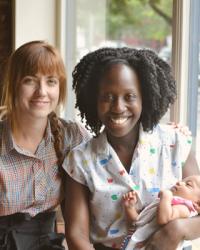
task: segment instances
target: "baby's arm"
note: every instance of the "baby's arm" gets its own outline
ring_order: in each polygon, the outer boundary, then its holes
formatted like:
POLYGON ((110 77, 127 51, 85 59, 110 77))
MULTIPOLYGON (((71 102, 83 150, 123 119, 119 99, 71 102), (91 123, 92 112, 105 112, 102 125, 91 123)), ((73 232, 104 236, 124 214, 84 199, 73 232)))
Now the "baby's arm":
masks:
POLYGON ((186 218, 190 216, 190 212, 187 206, 183 205, 172 205, 171 203, 173 196, 172 192, 169 190, 163 190, 165 191, 160 191, 159 195, 160 201, 158 205, 157 214, 157 223, 161 225, 166 224, 170 221, 179 218, 186 218))
POLYGON ((137 220, 138 214, 137 209, 136 211, 135 204, 136 204, 138 199, 137 197, 137 193, 135 191, 131 191, 129 192, 124 195, 123 196, 123 202, 127 218, 128 218, 128 221, 132 223, 133 222, 137 220))

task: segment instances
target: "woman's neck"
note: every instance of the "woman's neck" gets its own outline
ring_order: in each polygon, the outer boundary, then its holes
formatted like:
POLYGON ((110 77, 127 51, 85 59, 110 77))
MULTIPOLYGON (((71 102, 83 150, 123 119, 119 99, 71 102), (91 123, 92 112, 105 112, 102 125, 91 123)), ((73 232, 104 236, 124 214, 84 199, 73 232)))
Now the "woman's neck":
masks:
POLYGON ((120 160, 126 169, 129 171, 131 164, 134 152, 138 141, 139 135, 139 126, 136 128, 128 134, 123 137, 116 137, 108 136, 108 140, 111 145, 117 154, 120 160))
POLYGON ((135 128, 126 135, 122 137, 115 137, 111 135, 107 135, 108 140, 110 144, 111 144, 114 149, 121 148, 125 148, 129 150, 134 151, 136 145, 138 141, 139 135, 139 126, 138 124, 135 128))
POLYGON ((11 125, 12 135, 16 144, 20 147, 31 152, 31 153, 35 153, 36 150, 44 135, 46 129, 47 123, 47 118, 45 119, 38 119, 37 121, 32 119, 29 119, 21 117, 15 116, 15 121, 13 124, 11 121, 11 125))

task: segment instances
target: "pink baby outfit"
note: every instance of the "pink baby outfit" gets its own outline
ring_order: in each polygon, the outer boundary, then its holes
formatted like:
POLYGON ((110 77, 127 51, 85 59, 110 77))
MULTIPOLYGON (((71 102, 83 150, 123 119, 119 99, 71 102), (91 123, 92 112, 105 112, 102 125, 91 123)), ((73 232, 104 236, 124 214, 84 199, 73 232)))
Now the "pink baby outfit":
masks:
MULTIPOLYGON (((147 206, 139 215, 138 219, 135 224, 134 227, 134 232, 126 237, 124 241, 121 249, 124 250, 136 250, 139 248, 136 248, 136 244, 143 241, 147 239, 161 227, 157 223, 156 216, 158 204, 159 204, 160 200, 158 197, 157 199, 147 206)), ((190 217, 194 216, 198 214, 193 205, 192 201, 183 198, 178 196, 174 196, 172 200, 172 205, 179 205, 181 204, 187 206, 190 212, 190 217)), ((182 242, 177 249, 177 250, 182 249, 182 242)), ((143 250, 146 248, 144 247, 139 250, 143 250)))

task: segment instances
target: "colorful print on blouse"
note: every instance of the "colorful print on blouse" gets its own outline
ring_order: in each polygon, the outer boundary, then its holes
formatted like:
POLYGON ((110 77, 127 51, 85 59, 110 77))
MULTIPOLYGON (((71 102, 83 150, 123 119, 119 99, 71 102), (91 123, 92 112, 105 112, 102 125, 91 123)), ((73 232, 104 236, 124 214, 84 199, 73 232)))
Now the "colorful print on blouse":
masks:
POLYGON ((188 156, 191 146, 191 137, 183 134, 176 128, 168 125, 157 125, 152 132, 144 132, 141 125, 140 128, 139 140, 134 153, 129 173, 125 169, 116 153, 107 140, 105 131, 99 137, 91 139, 89 142, 82 144, 71 151, 65 160, 63 166, 70 176, 78 182, 87 186, 91 193, 90 207, 92 213, 91 220, 91 231, 90 236, 92 241, 96 243, 100 242, 107 246, 119 248, 124 237, 127 233, 127 226, 125 220, 124 210, 122 206, 122 195, 131 190, 137 190, 140 198, 138 209, 140 209, 151 203, 157 196, 160 189, 170 188, 178 179, 182 179, 182 168, 188 156))

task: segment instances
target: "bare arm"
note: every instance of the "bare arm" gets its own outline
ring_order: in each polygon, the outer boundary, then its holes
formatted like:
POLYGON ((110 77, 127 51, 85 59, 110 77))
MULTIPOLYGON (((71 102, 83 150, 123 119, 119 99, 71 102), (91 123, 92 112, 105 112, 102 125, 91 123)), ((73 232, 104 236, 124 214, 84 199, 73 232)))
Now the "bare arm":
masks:
POLYGON ((179 244, 182 240, 192 240, 196 239, 200 237, 199 227, 200 223, 200 216, 196 216, 196 217, 174 220, 170 222, 165 225, 152 236, 147 242, 145 246, 145 250, 159 249, 166 250, 176 250, 179 244))
POLYGON ((89 240, 89 211, 88 204, 89 194, 89 190, 84 186, 73 180, 71 177, 67 176, 66 190, 65 195, 65 211, 64 209, 65 226, 66 238, 69 250, 95 250, 89 240))
POLYGON ((184 205, 174 205, 174 207, 171 203, 173 196, 172 192, 169 190, 164 190, 159 193, 160 201, 159 205, 158 203, 157 216, 157 220, 158 224, 162 225, 167 223, 172 220, 180 218, 187 218, 190 216, 190 212, 188 208, 184 205))

